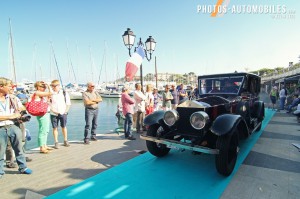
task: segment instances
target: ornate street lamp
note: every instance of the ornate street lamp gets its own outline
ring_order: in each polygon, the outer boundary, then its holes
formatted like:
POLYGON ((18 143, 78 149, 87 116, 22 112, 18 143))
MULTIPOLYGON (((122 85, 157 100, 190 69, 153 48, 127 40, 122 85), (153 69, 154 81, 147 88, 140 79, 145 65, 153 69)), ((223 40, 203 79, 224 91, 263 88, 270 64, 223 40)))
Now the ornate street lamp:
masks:
POLYGON ((135 37, 134 33, 129 29, 131 28, 127 28, 127 29, 122 36, 123 38, 124 45, 128 48, 129 52, 129 56, 131 56, 131 49, 133 46, 135 41, 135 37))
MULTIPOLYGON (((156 44, 155 40, 151 37, 153 36, 149 36, 149 38, 145 41, 145 46, 144 44, 140 38, 138 43, 137 44, 138 46, 142 46, 144 50, 146 59, 149 61, 151 60, 154 49, 155 51, 156 44), (148 56, 148 52, 149 54, 149 59, 148 56), (144 45, 146 48, 145 50, 144 45)), ((131 49, 134 45, 136 35, 135 37, 134 32, 129 29, 131 28, 127 28, 127 29, 122 36, 123 38, 124 45, 126 46, 129 52, 129 56, 131 56, 131 49)), ((140 76, 141 86, 143 90, 143 78, 142 67, 142 63, 140 66, 140 76)), ((136 46, 134 50, 135 52, 137 47, 136 46)))

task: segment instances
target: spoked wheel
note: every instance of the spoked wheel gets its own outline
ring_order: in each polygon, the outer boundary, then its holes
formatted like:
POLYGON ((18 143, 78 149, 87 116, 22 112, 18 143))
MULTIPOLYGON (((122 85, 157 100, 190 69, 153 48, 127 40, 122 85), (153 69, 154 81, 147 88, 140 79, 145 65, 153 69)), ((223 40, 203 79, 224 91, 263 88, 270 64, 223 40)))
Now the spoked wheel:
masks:
MULTIPOLYGON (((168 154, 170 150, 170 148, 167 148, 165 144, 160 144, 155 142, 149 141, 147 139, 146 144, 147 148, 149 152, 155 156, 160 157, 162 157, 168 154)), ((158 124, 155 124, 150 126, 147 132, 147 136, 157 137, 157 135, 158 133, 163 131, 163 127, 158 124)))
POLYGON ((216 148, 219 149, 219 153, 220 154, 216 155, 215 162, 217 171, 221 174, 225 176, 229 176, 232 172, 235 166, 237 158, 238 150, 238 134, 236 130, 235 132, 230 135, 226 135, 218 137, 216 144, 216 148))

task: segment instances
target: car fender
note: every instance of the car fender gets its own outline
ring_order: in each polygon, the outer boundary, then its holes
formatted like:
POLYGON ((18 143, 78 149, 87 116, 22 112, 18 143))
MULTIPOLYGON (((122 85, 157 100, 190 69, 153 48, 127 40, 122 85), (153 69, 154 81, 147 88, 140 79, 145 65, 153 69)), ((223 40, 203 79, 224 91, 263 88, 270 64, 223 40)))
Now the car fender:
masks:
POLYGON ((228 114, 225 114, 221 115, 215 119, 210 129, 212 133, 218 136, 226 135, 227 134, 232 133, 234 129, 238 129, 239 133, 239 136, 242 138, 248 137, 249 136, 249 132, 248 127, 246 123, 243 118, 239 115, 228 114))
POLYGON ((163 118, 165 111, 159 110, 157 111, 156 111, 152 113, 145 117, 144 122, 145 125, 149 126, 154 124, 158 124, 159 122, 159 120, 163 119, 163 118))

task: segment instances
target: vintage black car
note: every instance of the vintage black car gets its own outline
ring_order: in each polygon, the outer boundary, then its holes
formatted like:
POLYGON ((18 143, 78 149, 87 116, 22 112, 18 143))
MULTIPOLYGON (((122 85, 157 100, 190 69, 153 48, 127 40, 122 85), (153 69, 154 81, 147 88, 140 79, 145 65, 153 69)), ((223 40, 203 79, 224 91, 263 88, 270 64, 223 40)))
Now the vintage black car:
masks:
POLYGON ((156 111, 145 118, 144 123, 149 127, 146 135, 141 135, 142 139, 146 140, 147 147, 150 153, 158 157, 162 157, 168 154, 171 148, 194 151, 194 153, 201 153, 214 154, 216 168, 219 173, 225 176, 229 176, 232 172, 235 166, 239 149, 239 141, 246 138, 253 133, 260 130, 264 116, 264 103, 260 101, 258 96, 260 91, 260 77, 256 75, 248 73, 231 73, 229 74, 207 75, 198 77, 198 86, 200 97, 194 100, 187 100, 178 105, 177 110, 161 111, 156 111))

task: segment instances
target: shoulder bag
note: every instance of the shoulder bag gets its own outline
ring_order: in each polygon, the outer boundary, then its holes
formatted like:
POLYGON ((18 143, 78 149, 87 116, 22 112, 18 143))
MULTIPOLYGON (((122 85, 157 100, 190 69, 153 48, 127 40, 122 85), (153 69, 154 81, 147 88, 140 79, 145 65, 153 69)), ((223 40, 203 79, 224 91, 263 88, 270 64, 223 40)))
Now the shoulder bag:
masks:
POLYGON ((34 116, 42 116, 46 114, 48 110, 48 103, 41 99, 40 101, 35 101, 35 94, 36 96, 35 92, 32 97, 30 102, 27 102, 25 106, 26 106, 26 111, 27 109, 28 113, 34 116))

